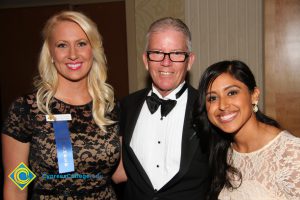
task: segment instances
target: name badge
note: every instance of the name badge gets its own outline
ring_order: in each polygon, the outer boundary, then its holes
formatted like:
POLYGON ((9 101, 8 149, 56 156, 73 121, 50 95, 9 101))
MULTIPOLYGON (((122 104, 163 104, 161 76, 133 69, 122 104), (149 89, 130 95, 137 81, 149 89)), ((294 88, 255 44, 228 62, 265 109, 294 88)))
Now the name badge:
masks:
POLYGON ((58 114, 54 115, 46 115, 46 121, 67 121, 72 120, 71 114, 58 114))

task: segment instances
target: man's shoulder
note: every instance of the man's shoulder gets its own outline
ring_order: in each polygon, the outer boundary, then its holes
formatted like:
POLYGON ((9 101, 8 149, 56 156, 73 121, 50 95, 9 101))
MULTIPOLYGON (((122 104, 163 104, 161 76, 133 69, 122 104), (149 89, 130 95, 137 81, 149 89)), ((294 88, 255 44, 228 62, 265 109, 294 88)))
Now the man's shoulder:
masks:
POLYGON ((192 85, 188 84, 188 89, 195 93, 197 93, 197 89, 195 89, 192 85))
POLYGON ((197 89, 196 89, 192 86, 189 84, 188 87, 188 92, 189 90, 188 94, 194 97, 197 97, 198 93, 197 89))

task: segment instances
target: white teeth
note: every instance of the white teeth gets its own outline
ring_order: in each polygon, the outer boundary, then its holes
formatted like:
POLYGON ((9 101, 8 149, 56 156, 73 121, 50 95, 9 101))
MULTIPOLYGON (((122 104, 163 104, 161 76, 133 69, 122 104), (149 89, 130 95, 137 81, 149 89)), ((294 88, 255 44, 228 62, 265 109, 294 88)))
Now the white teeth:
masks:
POLYGON ((220 119, 224 121, 228 120, 236 116, 236 113, 231 113, 233 114, 223 115, 225 116, 220 116, 220 119))
POLYGON ((165 75, 170 75, 172 73, 170 72, 160 72, 160 74, 165 75))
POLYGON ((67 66, 73 69, 80 67, 82 65, 79 63, 75 63, 77 64, 67 64, 67 66))

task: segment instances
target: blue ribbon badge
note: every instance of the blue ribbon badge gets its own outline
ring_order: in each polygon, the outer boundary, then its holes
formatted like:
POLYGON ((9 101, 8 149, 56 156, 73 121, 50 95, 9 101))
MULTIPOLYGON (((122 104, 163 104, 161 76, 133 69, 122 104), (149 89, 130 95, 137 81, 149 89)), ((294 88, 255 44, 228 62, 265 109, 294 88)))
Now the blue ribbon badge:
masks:
POLYGON ((69 114, 65 114, 67 115, 60 115, 46 116, 47 121, 52 121, 54 130, 56 144, 57 150, 58 165, 59 169, 59 173, 63 173, 72 172, 74 171, 74 167, 73 152, 67 120, 71 120, 71 115, 69 114))

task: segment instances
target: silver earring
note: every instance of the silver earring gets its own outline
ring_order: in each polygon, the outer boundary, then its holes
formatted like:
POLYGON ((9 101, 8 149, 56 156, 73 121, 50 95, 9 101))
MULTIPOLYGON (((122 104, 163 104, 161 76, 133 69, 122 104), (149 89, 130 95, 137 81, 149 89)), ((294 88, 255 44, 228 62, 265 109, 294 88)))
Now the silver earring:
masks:
POLYGON ((52 56, 51 59, 51 63, 54 64, 54 61, 52 56))
POLYGON ((256 101, 253 105, 253 112, 255 112, 255 114, 258 110, 258 102, 256 101))

